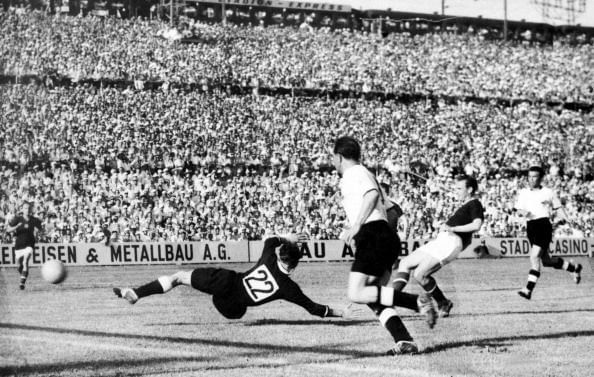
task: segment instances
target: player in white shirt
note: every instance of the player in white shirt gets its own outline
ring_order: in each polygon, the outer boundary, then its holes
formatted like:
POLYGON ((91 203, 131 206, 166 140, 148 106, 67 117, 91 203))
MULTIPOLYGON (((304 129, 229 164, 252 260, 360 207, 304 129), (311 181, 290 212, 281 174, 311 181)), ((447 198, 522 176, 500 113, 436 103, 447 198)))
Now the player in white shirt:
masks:
POLYGON ((353 137, 341 137, 336 140, 333 151, 333 163, 341 177, 340 184, 344 207, 350 227, 343 236, 346 243, 355 246, 355 258, 349 275, 348 288, 348 297, 352 302, 366 304, 377 314, 382 325, 390 332, 396 344, 388 353, 392 355, 417 352, 418 348, 393 306, 399 306, 420 312, 426 316, 428 325, 433 328, 436 318, 436 312, 431 298, 424 294, 419 296, 397 291, 390 287, 384 286, 389 280, 393 265, 400 251, 400 241, 396 232, 388 225, 386 211, 386 198, 374 176, 360 163, 361 151, 359 143, 353 137))
POLYGON ((553 229, 550 219, 553 210, 563 210, 560 201, 552 190, 541 185, 544 174, 543 169, 535 166, 529 169, 528 176, 529 188, 521 190, 517 198, 514 209, 527 218, 527 236, 531 245, 530 256, 531 269, 529 272, 527 286, 517 293, 525 299, 530 299, 534 288, 540 275, 541 263, 545 267, 551 267, 564 270, 573 273, 574 281, 579 284, 581 277, 582 265, 566 261, 559 257, 550 257, 549 252, 549 247, 552 240, 553 229))

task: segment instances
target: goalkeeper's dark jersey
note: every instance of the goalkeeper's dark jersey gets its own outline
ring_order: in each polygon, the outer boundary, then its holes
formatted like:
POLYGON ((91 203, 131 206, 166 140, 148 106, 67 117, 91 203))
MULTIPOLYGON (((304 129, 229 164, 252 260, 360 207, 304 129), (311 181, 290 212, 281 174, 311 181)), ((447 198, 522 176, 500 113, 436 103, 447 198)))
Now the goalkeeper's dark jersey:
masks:
POLYGON ((298 285, 285 273, 281 271, 275 249, 281 245, 279 238, 273 237, 265 241, 262 255, 256 265, 249 270, 243 273, 237 273, 234 278, 233 286, 230 292, 232 297, 226 299, 233 300, 237 305, 252 306, 258 306, 271 301, 282 299, 296 304, 307 310, 310 314, 322 317, 324 317, 328 314, 329 310, 328 306, 318 304, 314 302, 304 294, 298 285))

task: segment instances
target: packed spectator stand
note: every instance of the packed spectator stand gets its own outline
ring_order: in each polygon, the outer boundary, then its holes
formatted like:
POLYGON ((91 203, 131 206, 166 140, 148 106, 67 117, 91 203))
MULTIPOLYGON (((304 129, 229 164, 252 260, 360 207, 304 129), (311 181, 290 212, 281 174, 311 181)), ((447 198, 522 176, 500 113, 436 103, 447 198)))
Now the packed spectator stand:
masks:
MULTIPOLYGON (((0 13, 0 72, 11 84, 0 86, 0 122, 2 153, 0 160, 0 226, 4 226, 23 200, 32 200, 45 226, 41 241, 64 242, 112 241, 260 239, 266 233, 294 231, 307 233, 314 239, 336 239, 346 224, 337 193, 337 176, 331 165, 329 149, 337 135, 352 134, 363 141, 364 163, 377 171, 379 179, 390 184, 391 194, 405 211, 399 229, 402 238, 430 238, 455 204, 447 189, 454 175, 464 172, 478 177, 488 217, 480 234, 498 236, 524 236, 523 221, 510 212, 516 192, 526 185, 526 169, 535 162, 544 165, 548 173, 546 183, 559 191, 573 225, 557 231, 562 235, 594 236, 594 87, 594 53, 590 45, 574 46, 557 41, 551 46, 492 42, 473 34, 442 33, 419 35, 391 34, 385 37, 353 31, 311 30, 191 24, 192 33, 201 37, 202 43, 184 44, 163 37, 165 25, 157 21, 47 16, 41 13, 0 13), (22 84, 27 74, 37 78, 37 84, 22 84), (294 92, 307 89, 317 96, 301 97, 294 92), (388 94, 410 95, 416 99, 403 101, 388 94), (250 88, 234 95, 230 87, 250 88), (384 94, 369 98, 368 93, 384 94)), ((4 242, 10 242, 10 235, 3 232, 4 242)))

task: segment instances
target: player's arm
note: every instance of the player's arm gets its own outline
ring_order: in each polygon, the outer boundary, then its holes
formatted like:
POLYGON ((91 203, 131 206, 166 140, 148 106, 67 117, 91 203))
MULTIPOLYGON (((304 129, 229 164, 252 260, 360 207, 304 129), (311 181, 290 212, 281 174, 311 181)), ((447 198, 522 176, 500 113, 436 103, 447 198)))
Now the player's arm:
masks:
POLYGON ((277 235, 267 238, 264 243, 264 250, 273 250, 279 246, 286 244, 296 244, 299 240, 297 236, 293 234, 288 234, 284 235, 277 235))
POLYGON ((551 192, 551 206, 553 210, 559 213, 566 219, 568 219, 568 217, 564 207, 559 198, 554 192, 551 192))
POLYGON ((265 240, 261 258, 264 258, 270 255, 275 253, 278 247, 284 244, 295 244, 299 241, 297 236, 293 234, 288 234, 284 235, 278 235, 270 237, 265 240))
POLYGON ((353 303, 351 303, 343 309, 335 308, 328 306, 329 310, 329 314, 325 317, 329 317, 352 318, 354 318, 360 315, 361 309, 355 306, 357 305, 353 303))
POLYGON ((40 219, 36 218, 35 220, 36 220, 34 224, 34 228, 38 229, 37 230, 36 236, 37 236, 43 232, 43 230, 44 230, 42 221, 40 219))
POLYGON ((569 217, 567 213, 564 208, 565 207, 560 207, 556 210, 557 214, 560 214, 559 218, 560 218, 556 223, 556 225, 563 225, 569 223, 570 226, 572 226, 572 222, 569 219, 569 217))
POLYGON ((529 211, 515 207, 513 209, 512 207, 512 212, 514 212, 521 216, 526 217, 528 217, 530 213, 529 211))
POLYGON ((551 206, 555 213, 559 219, 556 223, 555 226, 562 225, 569 223, 570 227, 572 224, 568 215, 563 205, 556 194, 553 191, 551 194, 551 206))
POLYGON ((472 222, 464 225, 452 226, 445 225, 444 228, 447 231, 464 233, 475 232, 479 230, 481 228, 483 221, 481 218, 475 218, 472 222))
POLYGON ((523 203, 524 201, 523 196, 525 195, 521 191, 517 198, 512 209, 512 213, 513 211, 521 216, 527 217, 530 215, 530 211, 524 208, 523 203))
POLYGON ((285 288, 286 292, 285 291, 284 299, 295 304, 300 306, 306 310, 312 315, 324 318, 327 317, 341 317, 346 316, 346 311, 335 308, 329 306, 316 303, 304 294, 299 286, 295 282, 291 281, 285 288))
POLYGON ((6 232, 12 232, 19 228, 19 227, 23 225, 23 222, 19 220, 14 226, 12 226, 9 224, 6 228, 6 232))
POLYGON ((359 213, 354 223, 348 231, 345 236, 344 240, 348 245, 352 240, 356 234, 357 234, 367 218, 369 217, 376 205, 377 201, 379 198, 379 193, 377 189, 371 189, 364 194, 363 198, 363 202, 359 211, 359 213))
POLYGON ((267 238, 264 243, 264 251, 268 251, 273 250, 277 247, 281 245, 282 243, 281 237, 277 236, 273 236, 268 238, 267 238))

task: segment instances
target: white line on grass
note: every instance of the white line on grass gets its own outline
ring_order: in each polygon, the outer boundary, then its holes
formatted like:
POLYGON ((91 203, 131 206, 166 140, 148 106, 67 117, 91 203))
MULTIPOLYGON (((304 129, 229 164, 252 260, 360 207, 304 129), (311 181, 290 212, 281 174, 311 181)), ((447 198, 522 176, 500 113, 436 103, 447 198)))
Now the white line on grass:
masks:
POLYGON ((189 357, 204 358, 206 355, 186 352, 165 348, 141 345, 135 346, 130 346, 114 343, 108 343, 104 340, 98 341, 87 341, 76 339, 62 339, 51 336, 29 335, 14 335, 6 335, 3 337, 30 342, 36 342, 55 343, 71 345, 77 347, 85 347, 93 349, 100 349, 114 351, 120 351, 150 353, 161 355, 180 357, 189 357))

